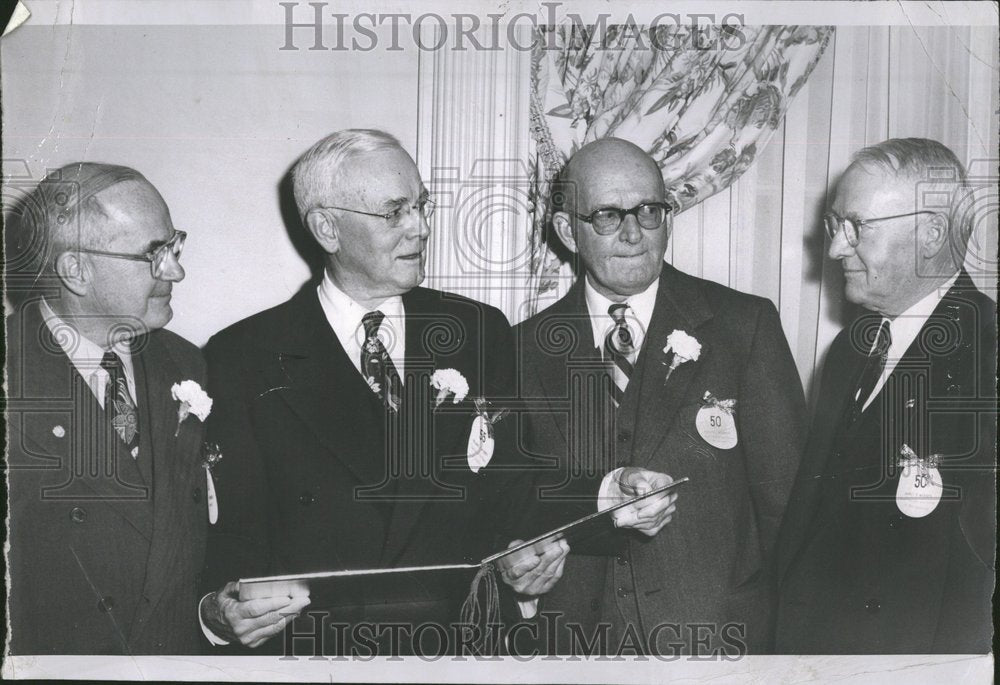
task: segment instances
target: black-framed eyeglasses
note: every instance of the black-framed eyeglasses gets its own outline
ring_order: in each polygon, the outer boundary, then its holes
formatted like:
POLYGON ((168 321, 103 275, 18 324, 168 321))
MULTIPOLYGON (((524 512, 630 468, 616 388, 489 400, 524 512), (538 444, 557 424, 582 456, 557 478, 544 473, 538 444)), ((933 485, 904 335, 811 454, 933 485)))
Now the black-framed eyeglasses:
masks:
POLYGON ((927 214, 936 214, 937 212, 926 210, 912 212, 898 215, 864 219, 847 218, 841 217, 830 210, 823 215, 824 225, 827 234, 833 241, 836 237, 838 232, 842 230, 848 243, 852 247, 856 247, 860 241, 859 228, 876 222, 927 214))
POLYGON ((75 251, 102 256, 135 261, 145 261, 150 263, 153 278, 160 278, 165 270, 167 259, 170 256, 179 261, 187 235, 184 231, 176 230, 169 240, 143 254, 123 253, 83 248, 76 248, 75 251))
POLYGON ((639 204, 627 210, 617 207, 602 207, 588 214, 581 214, 573 212, 577 219, 590 223, 598 235, 609 235, 615 233, 628 215, 633 215, 641 228, 648 230, 654 230, 660 228, 666 219, 674 210, 670 204, 662 202, 651 202, 639 204))
POLYGON ((376 213, 348 208, 335 206, 317 206, 316 209, 327 209, 345 211, 357 214, 384 219, 391 228, 396 228, 402 225, 414 209, 421 215, 424 220, 428 220, 433 215, 436 205, 431 199, 424 199, 419 201, 414 205, 405 204, 387 212, 381 213, 376 213))

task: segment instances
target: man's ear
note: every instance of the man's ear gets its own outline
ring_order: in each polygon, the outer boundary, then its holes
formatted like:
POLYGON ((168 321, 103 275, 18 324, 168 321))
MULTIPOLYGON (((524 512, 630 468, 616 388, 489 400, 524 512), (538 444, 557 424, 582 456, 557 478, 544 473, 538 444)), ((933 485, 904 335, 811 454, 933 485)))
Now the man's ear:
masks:
POLYGON ((71 251, 58 254, 54 264, 56 274, 63 286, 68 290, 78 296, 85 296, 89 290, 90 280, 89 270, 80 253, 71 251))
POLYGON ((339 231, 336 220, 328 211, 320 208, 313 208, 307 214, 305 218, 306 227, 314 239, 323 251, 328 254, 335 254, 339 249, 339 231))
POLYGON ((949 220, 944 214, 936 213, 918 227, 918 237, 920 253, 923 258, 928 259, 935 257, 947 246, 949 233, 949 220))
POLYGON ((568 213, 560 211, 555 213, 552 220, 554 228, 558 236, 563 243, 575 255, 578 251, 572 224, 569 217, 568 213))

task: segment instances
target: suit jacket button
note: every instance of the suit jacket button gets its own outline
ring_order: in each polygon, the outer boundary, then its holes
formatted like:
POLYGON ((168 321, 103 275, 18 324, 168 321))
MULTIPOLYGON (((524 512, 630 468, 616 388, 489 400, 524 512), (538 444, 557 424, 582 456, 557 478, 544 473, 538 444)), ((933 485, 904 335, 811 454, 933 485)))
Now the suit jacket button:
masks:
POLYGON ((878 599, 868 599, 865 604, 865 608, 868 612, 873 614, 879 612, 880 608, 880 603, 878 599))
POLYGON ((307 506, 315 501, 314 495, 310 492, 307 491, 302 493, 299 497, 299 503, 304 506, 307 506))
POLYGON ((630 589, 623 587, 619 587, 617 591, 618 596, 622 598, 627 598, 630 594, 630 589))
POLYGON ((618 441, 624 443, 628 441, 631 437, 631 434, 627 431, 622 430, 618 434, 618 441))
POLYGON ((78 524, 83 523, 86 519, 87 515, 86 511, 82 508, 78 507, 74 507, 70 512, 70 517, 73 522, 78 524))
POLYGON ((619 555, 616 560, 618 564, 623 566, 628 564, 629 562, 628 558, 623 554, 624 555, 619 555))
POLYGON ((113 609, 115 602, 114 598, 111 596, 105 596, 99 600, 97 607, 100 612, 105 613, 109 612, 113 609))
POLYGON ((590 605, 591 611, 595 611, 594 612, 598 611, 600 607, 600 600, 595 598, 591 600, 590 605))
POLYGON ((193 499, 195 502, 199 502, 201 497, 201 491, 199 487, 195 487, 192 494, 193 499))

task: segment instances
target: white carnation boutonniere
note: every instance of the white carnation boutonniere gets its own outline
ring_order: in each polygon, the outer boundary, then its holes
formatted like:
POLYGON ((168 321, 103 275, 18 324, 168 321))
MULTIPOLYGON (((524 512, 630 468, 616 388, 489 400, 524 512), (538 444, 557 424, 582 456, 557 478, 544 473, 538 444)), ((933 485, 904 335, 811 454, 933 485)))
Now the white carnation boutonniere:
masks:
MULTIPOLYGON (((682 330, 675 329, 667 338, 667 344, 663 349, 664 354, 673 353, 665 379, 665 383, 675 369, 685 362, 692 361, 697 361, 701 353, 702 345, 697 339, 682 330)), ((663 362, 665 366, 668 362, 663 362)))
POLYGON ((175 438, 179 432, 180 425, 190 414, 194 414, 198 419, 204 422, 210 413, 213 401, 197 382, 192 380, 185 380, 171 386, 171 396, 180 403, 178 410, 178 421, 175 438))
POLYGON ((430 386, 438 390, 435 402, 435 408, 439 407, 445 400, 449 394, 453 394, 452 403, 457 404, 463 400, 467 395, 469 391, 469 386, 467 381, 463 375, 455 369, 448 368, 434 371, 430 379, 430 386))

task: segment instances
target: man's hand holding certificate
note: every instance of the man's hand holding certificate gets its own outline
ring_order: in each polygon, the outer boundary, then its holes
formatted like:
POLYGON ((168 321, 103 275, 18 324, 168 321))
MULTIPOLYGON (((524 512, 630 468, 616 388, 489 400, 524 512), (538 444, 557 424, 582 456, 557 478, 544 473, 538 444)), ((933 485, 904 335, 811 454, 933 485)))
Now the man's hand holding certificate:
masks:
MULTIPOLYGON (((616 528, 632 528, 641 532, 650 537, 654 536, 671 520, 676 508, 677 493, 673 490, 669 490, 637 501, 610 513, 616 528)), ((602 484, 599 502, 599 510, 603 510, 644 494, 661 488, 674 482, 670 475, 635 467, 623 467, 609 473, 602 484)))
POLYGON ((281 632, 310 602, 308 593, 294 596, 283 595, 240 600, 238 582, 228 582, 221 590, 205 597, 201 604, 201 616, 204 624, 214 635, 216 644, 238 642, 248 647, 255 648, 281 632))
MULTIPOLYGON (((549 591, 561 577, 565 560, 570 548, 566 540, 562 538, 555 539, 549 538, 498 560, 503 581, 516 592, 526 596, 536 597, 549 591)), ((522 544, 523 540, 514 540, 507 547, 512 548, 522 544)))

